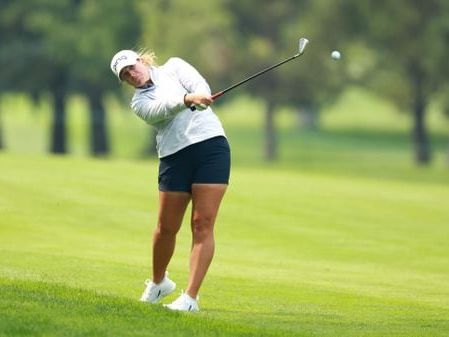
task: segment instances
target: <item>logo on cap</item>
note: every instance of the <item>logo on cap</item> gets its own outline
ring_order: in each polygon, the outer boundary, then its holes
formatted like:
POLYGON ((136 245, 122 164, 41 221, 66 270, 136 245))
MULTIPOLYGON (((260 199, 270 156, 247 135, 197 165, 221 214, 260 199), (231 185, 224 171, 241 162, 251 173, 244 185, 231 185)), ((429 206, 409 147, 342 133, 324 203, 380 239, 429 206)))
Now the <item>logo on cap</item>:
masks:
POLYGON ((122 60, 126 60, 127 58, 127 56, 125 55, 121 55, 123 56, 118 57, 115 62, 113 66, 114 71, 117 72, 117 68, 116 70, 118 63, 122 60))

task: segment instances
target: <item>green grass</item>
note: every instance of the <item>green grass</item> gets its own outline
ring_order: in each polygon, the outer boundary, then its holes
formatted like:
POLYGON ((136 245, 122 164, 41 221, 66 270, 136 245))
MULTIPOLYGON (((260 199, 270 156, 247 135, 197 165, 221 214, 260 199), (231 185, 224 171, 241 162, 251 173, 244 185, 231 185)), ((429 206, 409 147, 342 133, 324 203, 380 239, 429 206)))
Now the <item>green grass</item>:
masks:
MULTIPOLYGON (((349 136, 334 132, 323 138, 305 137, 297 141, 306 148, 307 139, 329 150, 312 157, 310 165, 293 160, 293 164, 259 165, 257 159, 250 165, 237 161, 232 174, 231 185, 223 203, 216 230, 217 248, 216 255, 201 293, 201 312, 193 315, 168 312, 157 306, 144 305, 137 301, 150 268, 150 242, 157 211, 156 187, 157 165, 156 161, 97 160, 82 158, 0 153, 0 336, 317 336, 427 336, 431 337, 446 336, 449 330, 449 225, 449 173, 441 168, 414 168, 404 159, 405 145, 396 138, 383 140, 396 146, 370 146, 369 137, 351 149, 349 136), (378 160, 376 169, 370 167, 379 158, 388 158, 397 154, 404 156, 395 164, 378 160), (334 148, 343 151, 344 160, 334 153, 325 163, 334 148), (354 161, 358 153, 364 153, 363 162, 354 161)), ((177 249, 169 270, 181 290, 186 285, 190 234, 185 223, 179 235, 177 249)), ((234 139, 235 156, 242 155, 234 139)))
MULTIPOLYGON (((0 101, 1 121, 6 149, 0 155, 0 337, 37 336, 223 336, 407 336, 447 336, 449 329, 449 213, 448 209, 449 189, 447 119, 433 106, 429 111, 428 121, 434 160, 428 168, 414 166, 410 117, 368 93, 352 88, 333 106, 322 113, 319 131, 306 131, 299 128, 295 111, 283 108, 276 113, 280 159, 272 164, 263 161, 263 103, 257 100, 232 95, 216 110, 223 122, 232 147, 233 168, 230 187, 223 204, 216 228, 217 252, 201 293, 201 313, 191 315, 168 312, 159 306, 147 306, 137 301, 149 276, 151 235, 157 217, 157 161, 138 159, 150 134, 149 128, 113 97, 106 100, 112 147, 112 160, 88 159, 88 117, 85 98, 74 96, 68 100, 68 128, 70 157, 46 156, 51 119, 48 96, 33 104, 23 95, 3 95, 0 101)), ((189 225, 185 223, 179 235, 177 249, 169 269, 180 290, 186 285, 190 240, 189 225)))

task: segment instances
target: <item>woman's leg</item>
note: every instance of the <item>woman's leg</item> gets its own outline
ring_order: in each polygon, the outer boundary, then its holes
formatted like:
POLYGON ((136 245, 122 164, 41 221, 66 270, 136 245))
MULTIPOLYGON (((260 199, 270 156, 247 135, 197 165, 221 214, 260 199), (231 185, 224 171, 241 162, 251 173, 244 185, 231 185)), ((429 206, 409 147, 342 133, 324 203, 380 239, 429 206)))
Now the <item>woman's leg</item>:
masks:
POLYGON ((213 257, 215 245, 214 238, 214 225, 221 201, 228 185, 222 184, 192 184, 192 216, 191 220, 192 238, 192 247, 190 259, 190 272, 188 284, 186 292, 191 298, 196 298, 203 280, 213 257))
POLYGON ((163 280, 166 270, 174 251, 176 239, 176 235, 180 228, 186 209, 191 198, 190 194, 186 192, 161 192, 159 194, 160 203, 159 207, 158 224, 153 236, 153 277, 152 281, 157 284, 163 280))

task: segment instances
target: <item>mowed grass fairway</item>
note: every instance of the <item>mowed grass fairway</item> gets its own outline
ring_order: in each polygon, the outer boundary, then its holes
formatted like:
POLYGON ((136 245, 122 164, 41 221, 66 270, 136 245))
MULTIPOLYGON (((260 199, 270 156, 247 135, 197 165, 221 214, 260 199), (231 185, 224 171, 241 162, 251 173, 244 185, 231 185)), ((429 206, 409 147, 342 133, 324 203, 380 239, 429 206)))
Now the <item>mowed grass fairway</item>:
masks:
MULTIPOLYGON (((144 287, 143 281, 149 277, 151 233, 157 217, 157 161, 96 160, 80 158, 0 154, 0 314, 0 336, 346 336, 449 336, 449 175, 441 172, 430 180, 420 169, 412 169, 401 175, 400 170, 393 173, 378 171, 378 177, 287 168, 235 166, 232 173, 232 182, 224 201, 216 228, 217 253, 201 292, 201 312, 194 314, 168 312, 159 306, 148 306, 137 301, 144 287)), ((171 301, 186 284, 190 241, 189 224, 186 218, 169 271, 179 289, 164 302, 171 301)))

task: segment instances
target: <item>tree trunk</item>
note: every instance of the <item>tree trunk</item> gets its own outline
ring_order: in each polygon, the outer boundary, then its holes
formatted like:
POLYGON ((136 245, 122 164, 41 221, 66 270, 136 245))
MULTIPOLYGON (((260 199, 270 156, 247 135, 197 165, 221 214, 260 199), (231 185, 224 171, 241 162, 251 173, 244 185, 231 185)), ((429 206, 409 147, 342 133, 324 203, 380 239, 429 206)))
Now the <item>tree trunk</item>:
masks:
POLYGON ((109 154, 109 141, 107 132, 105 111, 103 103, 102 94, 97 92, 92 92, 88 97, 90 109, 90 117, 91 121, 90 126, 90 147, 91 153, 95 156, 104 156, 109 154))
POLYGON ((1 104, 0 106, 0 149, 1 151, 4 147, 3 138, 3 128, 1 114, 1 104))
POLYGON ((449 166, 449 147, 448 145, 447 158, 447 162, 449 166))
POLYGON ((265 118, 266 116, 265 125, 265 159, 269 161, 273 161, 277 159, 277 143, 275 126, 274 119, 274 112, 275 104, 270 100, 268 100, 266 106, 266 111, 265 118))
POLYGON ((413 82, 414 94, 413 108, 414 116, 414 121, 413 138, 415 146, 415 158, 417 163, 421 165, 426 165, 430 163, 431 159, 430 150, 430 146, 426 127, 425 123, 426 103, 426 98, 424 94, 422 76, 418 73, 414 75, 414 84, 413 82))
POLYGON ((57 89, 53 90, 54 104, 53 119, 51 141, 51 145, 50 152, 58 154, 65 154, 67 151, 67 147, 66 138, 67 138, 66 125, 65 97, 63 90, 57 89))
POLYGON ((298 110, 298 121, 299 129, 315 131, 319 129, 319 114, 317 110, 313 104, 311 103, 307 103, 302 105, 301 109, 298 110))

